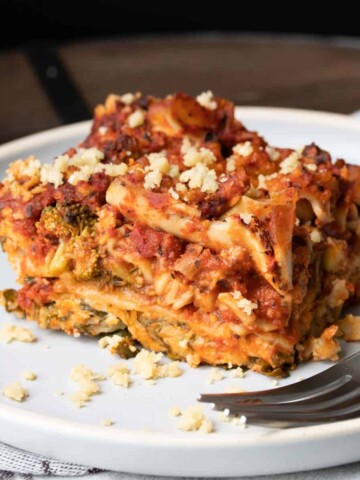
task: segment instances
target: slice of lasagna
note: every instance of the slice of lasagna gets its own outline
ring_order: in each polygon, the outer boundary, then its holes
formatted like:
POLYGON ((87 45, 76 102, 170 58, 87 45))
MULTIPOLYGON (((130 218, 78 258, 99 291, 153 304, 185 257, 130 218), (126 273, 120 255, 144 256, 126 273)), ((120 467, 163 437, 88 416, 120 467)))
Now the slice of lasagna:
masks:
POLYGON ((193 367, 201 363, 240 365, 264 372, 278 374, 305 359, 336 359, 339 350, 336 321, 344 305, 357 299, 360 285, 360 219, 360 169, 341 160, 332 163, 330 155, 313 144, 298 150, 271 147, 257 133, 248 131, 234 116, 234 105, 205 91, 196 98, 180 93, 161 99, 134 94, 112 95, 96 109, 91 132, 81 145, 57 157, 51 165, 42 165, 34 156, 11 164, 6 178, 0 185, 0 235, 3 246, 23 288, 3 292, 3 302, 9 311, 20 311, 44 328, 62 330, 71 335, 99 335, 122 330, 129 343, 134 339, 150 350, 166 352, 172 358, 186 359, 193 367))

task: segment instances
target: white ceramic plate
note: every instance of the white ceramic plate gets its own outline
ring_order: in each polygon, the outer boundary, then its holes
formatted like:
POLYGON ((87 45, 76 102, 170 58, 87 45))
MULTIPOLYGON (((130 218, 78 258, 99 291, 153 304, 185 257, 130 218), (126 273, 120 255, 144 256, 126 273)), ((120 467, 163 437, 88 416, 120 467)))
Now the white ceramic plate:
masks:
MULTIPOLYGON (((68 400, 67 395, 75 390, 75 386, 69 379, 70 368, 81 362, 98 372, 106 372, 107 367, 119 360, 99 348, 94 338, 74 339, 60 333, 40 330, 34 322, 25 325, 37 334, 38 340, 35 344, 0 344, 0 391, 5 384, 21 379, 21 373, 26 369, 33 370, 39 377, 34 383, 22 380, 31 394, 26 402, 19 404, 0 396, 0 441, 34 452, 71 462, 119 471, 158 475, 223 477, 280 473, 332 466, 360 460, 360 419, 327 425, 286 430, 269 430, 253 427, 243 430, 236 426, 219 422, 217 413, 205 406, 206 415, 214 422, 216 432, 208 435, 197 433, 186 433, 176 430, 177 419, 169 415, 170 408, 177 405, 181 408, 196 404, 196 397, 201 392, 220 392, 233 385, 249 390, 272 388, 272 379, 248 372, 243 380, 228 378, 212 385, 208 385, 209 368, 203 367, 193 370, 184 365, 184 376, 174 379, 161 379, 153 387, 134 377, 134 384, 128 389, 117 388, 106 382, 102 383, 103 393, 94 397, 89 405, 79 410, 68 400), (108 417, 115 421, 112 427, 101 427, 102 420, 108 417), (53 393, 60 390, 65 392, 65 397, 57 397, 53 393)), ((360 159, 360 121, 339 115, 293 110, 262 108, 239 108, 237 114, 249 128, 259 130, 273 145, 297 147, 315 141, 336 155, 355 163, 360 159)), ((0 147, 0 178, 3 177, 8 162, 32 153, 47 161, 84 138, 89 128, 89 121, 31 136, 0 147)), ((303 364, 286 380, 278 383, 284 385, 312 375, 330 366, 328 362, 303 364)), ((12 287, 16 281, 4 254, 0 254, 0 289, 12 287)), ((0 327, 8 320, 22 326, 23 321, 0 311, 0 327)), ((348 354, 360 349, 359 344, 344 345, 344 353, 348 354)))

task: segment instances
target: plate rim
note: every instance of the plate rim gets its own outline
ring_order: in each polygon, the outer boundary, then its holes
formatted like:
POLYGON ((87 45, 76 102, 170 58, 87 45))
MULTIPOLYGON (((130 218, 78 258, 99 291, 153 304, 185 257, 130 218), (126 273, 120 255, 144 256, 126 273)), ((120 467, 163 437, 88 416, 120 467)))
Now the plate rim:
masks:
MULTIPOLYGON (((273 446, 278 443, 301 443, 321 440, 329 435, 333 438, 360 432, 360 418, 327 424, 281 430, 277 429, 266 433, 262 432, 252 432, 245 435, 240 435, 233 433, 205 435, 189 434, 184 435, 176 431, 169 433, 117 428, 109 429, 102 426, 82 423, 40 414, 24 409, 20 409, 15 406, 0 403, 0 419, 32 427, 45 433, 53 431, 56 427, 56 431, 70 437, 87 439, 90 435, 109 440, 118 444, 131 444, 145 447, 151 438, 152 445, 159 447, 188 449, 210 447, 239 447, 266 446, 269 442, 273 446)), ((282 119, 290 117, 292 121, 309 121, 313 123, 360 131, 360 121, 353 117, 343 114, 312 110, 272 107, 262 107, 236 106, 236 115, 241 121, 241 113, 249 118, 282 119)), ((53 128, 13 140, 0 146, 0 157, 16 155, 16 151, 26 148, 31 148, 51 143, 55 139, 59 141, 77 135, 81 136, 88 130, 92 120, 87 120, 67 125, 53 128)), ((4 163, 5 159, 0 158, 0 163, 4 163)))
MULTIPOLYGON (((310 120, 313 122, 352 129, 360 130, 360 122, 357 117, 341 113, 293 108, 272 107, 250 106, 235 106, 235 112, 236 116, 241 122, 241 112, 248 117, 256 118, 260 115, 264 118, 268 118, 283 119, 289 116, 298 121, 310 120)), ((30 147, 35 144, 37 147, 42 144, 47 143, 55 136, 57 140, 65 139, 70 135, 78 134, 81 135, 91 126, 92 119, 82 121, 45 130, 16 139, 10 141, 0 145, 0 156, 5 156, 12 155, 14 151, 26 147, 30 147)))

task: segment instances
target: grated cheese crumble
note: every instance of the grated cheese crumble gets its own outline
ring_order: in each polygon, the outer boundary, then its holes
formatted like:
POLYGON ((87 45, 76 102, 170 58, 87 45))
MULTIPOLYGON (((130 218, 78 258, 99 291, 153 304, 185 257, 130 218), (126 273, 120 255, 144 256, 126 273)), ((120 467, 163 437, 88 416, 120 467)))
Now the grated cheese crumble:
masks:
POLYGON ((270 160, 276 162, 280 157, 280 153, 274 148, 270 146, 266 146, 265 149, 266 152, 269 156, 270 160))
POLYGON ((196 97, 197 102, 202 106, 207 109, 212 111, 216 109, 217 107, 217 103, 214 98, 213 92, 209 90, 203 92, 196 97))
POLYGON ((145 120, 145 112, 142 110, 137 110, 132 113, 131 113, 127 119, 127 123, 130 128, 136 128, 142 125, 144 125, 143 124, 145 120))
POLYGON ((174 200, 178 200, 180 197, 178 193, 171 187, 169 190, 169 192, 171 196, 174 200))
POLYGON ((247 141, 246 142, 240 143, 234 146, 233 149, 232 149, 235 154, 246 157, 252 154, 253 152, 253 148, 251 142, 247 141))
POLYGON ((280 173, 283 174, 289 174, 293 172, 301 165, 299 161, 300 157, 301 158, 300 154, 296 152, 292 152, 291 154, 280 163, 280 173))
POLYGON ((113 425, 113 421, 109 418, 106 418, 102 420, 102 425, 106 427, 112 426, 113 425))
POLYGON ((184 165, 188 167, 193 167, 200 163, 206 165, 210 165, 216 162, 216 157, 214 153, 209 149, 202 147, 199 149, 195 147, 189 147, 184 156, 184 165))
POLYGON ((250 316, 254 310, 258 308, 258 304, 249 300, 245 298, 243 298, 237 302, 238 307, 242 309, 246 314, 250 316))
POLYGON ((159 365, 160 360, 163 358, 163 354, 161 352, 159 353, 152 352, 142 349, 136 356, 134 360, 134 373, 139 374, 142 378, 146 380, 169 377, 174 378, 180 376, 183 372, 179 366, 179 362, 176 361, 167 363, 168 364, 159 365))
POLYGON ((129 374, 130 372, 127 366, 123 363, 119 363, 109 367, 108 372, 108 376, 113 384, 117 386, 122 386, 120 387, 128 388, 131 382, 130 376, 129 374))
POLYGON ((79 384, 79 390, 73 394, 68 397, 78 408, 82 408, 85 404, 91 400, 91 396, 101 391, 100 387, 97 382, 99 380, 104 380, 105 377, 101 375, 94 372, 83 364, 79 364, 72 369, 70 376, 71 380, 79 384))
POLYGON ((124 104, 128 105, 132 104, 135 100, 136 99, 136 95, 132 93, 127 93, 120 96, 121 100, 124 104))
POLYGON ((169 413, 171 414, 169 415, 176 417, 181 415, 181 411, 178 406, 175 406, 171 408, 169 413))
POLYGON ((151 190, 160 186, 162 179, 162 174, 159 169, 154 171, 151 171, 145 175, 144 180, 144 188, 148 190, 151 190))
POLYGON ((8 324, 3 327, 0 331, 0 343, 10 343, 14 341, 26 343, 33 343, 36 339, 35 335, 28 329, 26 328, 8 324))
POLYGON ((218 368, 212 368, 208 379, 208 383, 211 384, 216 383, 214 382, 220 381, 224 379, 224 375, 222 371, 218 368))
POLYGON ((243 297, 240 291, 235 291, 230 293, 235 300, 239 300, 237 302, 237 306, 244 311, 247 315, 251 315, 253 311, 257 308, 258 308, 258 304, 255 302, 250 301, 250 300, 243 297))
POLYGON ((201 163, 197 163, 194 167, 185 171, 181 173, 180 178, 180 182, 187 183, 190 189, 199 188, 203 192, 211 193, 215 193, 218 189, 218 185, 216 181, 216 174, 215 170, 210 170, 205 164, 201 163))
POLYGON ((35 373, 31 371, 25 371, 22 373, 22 377, 26 380, 30 381, 34 381, 37 377, 35 373))
POLYGON ((13 383, 8 385, 4 387, 3 391, 2 389, 2 394, 7 398, 15 401, 22 402, 28 397, 28 393, 26 389, 22 387, 22 386, 19 382, 15 382, 13 383))
POLYGON ((181 430, 186 432, 193 431, 198 431, 202 433, 211 433, 213 430, 213 425, 211 421, 207 420, 204 414, 201 406, 190 406, 181 413, 181 417, 176 427, 181 430))

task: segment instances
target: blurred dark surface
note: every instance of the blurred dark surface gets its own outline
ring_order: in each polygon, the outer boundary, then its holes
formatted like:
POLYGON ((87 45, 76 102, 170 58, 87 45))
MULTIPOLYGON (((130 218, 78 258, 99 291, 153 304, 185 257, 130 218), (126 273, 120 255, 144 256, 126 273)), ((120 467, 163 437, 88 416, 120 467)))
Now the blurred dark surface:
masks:
POLYGON ((12 32, 3 37, 1 44, 2 48, 12 47, 43 40, 68 41, 84 38, 167 32, 212 31, 296 33, 304 34, 358 36, 360 32, 359 21, 354 9, 356 4, 350 9, 349 1, 335 4, 316 1, 308 2, 228 2, 209 3, 184 0, 177 2, 162 1, 148 2, 125 2, 117 0, 103 0, 96 2, 80 0, 0 0, 0 16, 2 25, 10 25, 12 32))
POLYGON ((92 108, 111 92, 120 93, 138 90, 156 95, 162 95, 179 90, 195 94, 210 88, 217 95, 227 97, 239 105, 255 105, 302 108, 347 113, 360 109, 360 49, 346 47, 335 40, 321 41, 303 41, 289 37, 276 38, 270 37, 208 34, 208 35, 173 36, 70 43, 59 45, 40 44, 32 48, 12 50, 0 54, 0 143, 38 131, 90 117, 92 108))

